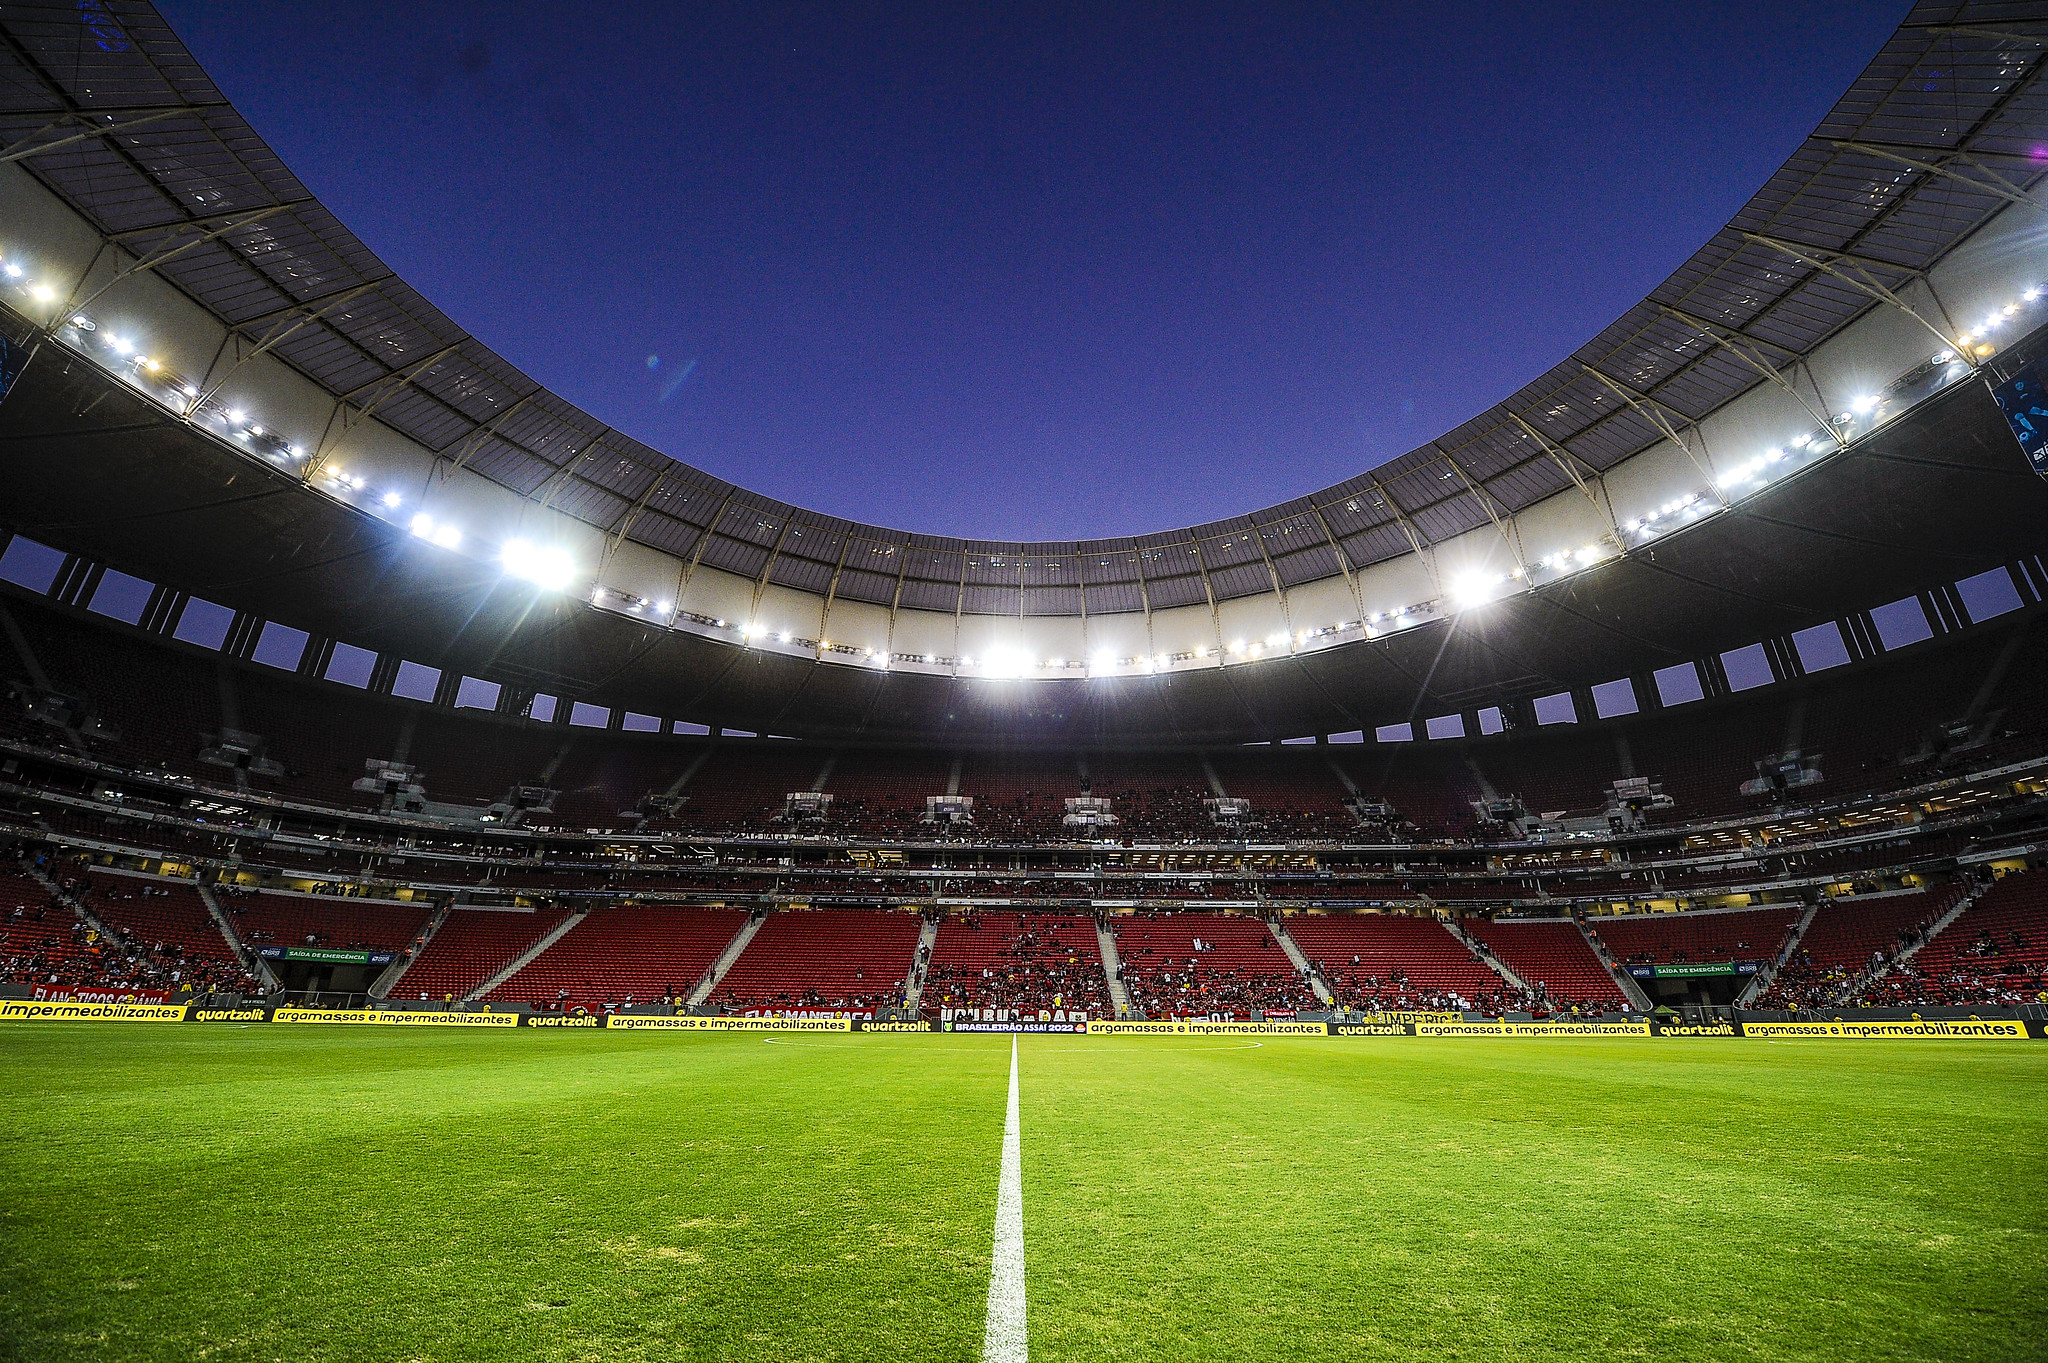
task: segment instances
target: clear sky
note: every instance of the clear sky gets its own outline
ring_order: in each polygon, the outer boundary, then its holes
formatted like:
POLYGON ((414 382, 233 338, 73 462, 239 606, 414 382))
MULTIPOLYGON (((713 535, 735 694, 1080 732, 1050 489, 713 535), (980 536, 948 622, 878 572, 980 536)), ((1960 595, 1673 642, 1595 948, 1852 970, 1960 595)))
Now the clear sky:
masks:
POLYGON ((825 512, 922 532, 1030 540, 1135 533, 1245 512, 1341 480, 1440 434, 1559 361, 1657 284, 1733 213, 1808 133, 1905 14, 1904 0, 1769 4, 1191 5, 1050 4, 629 6, 158 0, 210 73, 304 181, 392 266, 476 336, 599 419, 722 478, 825 512))

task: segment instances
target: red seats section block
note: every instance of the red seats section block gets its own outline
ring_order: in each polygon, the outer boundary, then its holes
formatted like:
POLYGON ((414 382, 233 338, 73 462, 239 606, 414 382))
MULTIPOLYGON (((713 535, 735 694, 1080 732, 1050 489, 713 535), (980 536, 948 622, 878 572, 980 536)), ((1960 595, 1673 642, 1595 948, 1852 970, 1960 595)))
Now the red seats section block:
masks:
POLYGON ((729 1008, 800 1008, 865 1010, 902 1002, 922 924, 918 915, 898 912, 821 909, 772 912, 712 995, 711 1002, 729 1008))
POLYGON ((1543 988, 1555 1002, 1587 1002, 1626 1006, 1626 996, 1573 922, 1553 920, 1491 922, 1475 918, 1466 920, 1464 926, 1533 988, 1543 988))
POLYGON ((525 1002, 552 1007, 564 1002, 591 1008, 687 995, 747 921, 745 910, 625 906, 596 910, 487 996, 490 1001, 525 1002))
POLYGON ((1608 916, 1589 919, 1587 924, 1616 958, 1626 964, 1706 963, 1738 960, 1761 961, 1774 960, 1804 912, 1802 905, 1792 904, 1759 909, 1608 916))
POLYGON ((950 915, 939 928, 920 1001, 920 1012, 935 1017, 945 1008, 997 1008, 1029 1012, 1080 1009, 1097 1018, 1113 1014, 1094 921, 1082 915, 992 911, 965 911, 950 915))
POLYGON ((397 951, 409 944, 432 916, 431 905, 325 897, 291 896, 267 893, 243 894, 222 891, 217 894, 223 910, 245 946, 255 949, 264 946, 314 946, 348 950, 397 951))
POLYGON ((1249 917, 1185 912, 1172 914, 1138 914, 1113 920, 1120 962, 1133 1007, 1150 1017, 1226 1015, 1243 1018, 1253 1011, 1314 1009, 1319 1003, 1264 920, 1249 917))
POLYGON ((460 999, 554 929, 569 913, 565 910, 544 910, 536 912, 509 912, 456 907, 394 987, 393 998, 460 999))
POLYGON ((1457 997, 1478 1006, 1503 994, 1504 980, 1434 918, 1387 914, 1300 915, 1287 920, 1287 929, 1305 957, 1315 964, 1343 1007, 1365 1010, 1456 1007, 1457 997))

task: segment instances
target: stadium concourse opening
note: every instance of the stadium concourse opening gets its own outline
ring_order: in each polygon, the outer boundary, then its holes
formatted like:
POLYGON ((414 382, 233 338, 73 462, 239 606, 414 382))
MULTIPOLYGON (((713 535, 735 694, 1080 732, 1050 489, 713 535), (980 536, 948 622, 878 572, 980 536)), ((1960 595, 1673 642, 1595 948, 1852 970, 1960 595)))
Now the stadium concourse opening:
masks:
POLYGON ((1440 440, 1332 488, 1208 526, 1078 544, 975 542, 860 525, 774 502, 656 453, 523 375, 407 287, 297 181, 141 0, 0 9, 0 1100, 0 1353, 34 1359, 1476 1358, 2023 1359, 2048 1332, 2048 1105, 2048 408, 2048 4, 1920 3, 1770 183, 1649 297, 1542 377, 1440 440))

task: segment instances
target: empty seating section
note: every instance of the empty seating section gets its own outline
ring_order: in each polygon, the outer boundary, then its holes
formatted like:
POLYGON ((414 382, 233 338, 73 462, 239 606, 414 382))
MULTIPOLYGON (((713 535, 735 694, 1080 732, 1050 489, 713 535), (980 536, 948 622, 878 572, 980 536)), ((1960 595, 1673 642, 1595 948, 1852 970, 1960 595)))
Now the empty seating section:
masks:
POLYGON ((1587 924, 1615 958, 1627 964, 1697 963, 1774 960, 1803 912, 1802 906, 1793 905, 1750 910, 1620 915, 1591 918, 1587 924))
POLYGON ((687 996, 745 922, 748 914, 739 910, 624 906, 594 911, 488 995, 489 1000, 552 1006, 559 1002, 593 1007, 687 996))
POLYGON ((1082 1009, 1092 1017, 1112 1014, 1094 920, 1080 915, 992 911, 962 911, 948 916, 938 929, 920 1000, 921 1013, 935 1017, 942 1009, 964 1007, 1027 1010, 1082 1009))
POLYGON ((1313 1009, 1318 1001, 1264 921, 1256 918, 1183 912, 1174 914, 1136 914, 1113 921, 1124 981, 1134 1007, 1150 1017, 1226 1014, 1242 1017, 1253 1011, 1313 1009))
POLYGON ((415 938, 431 916, 431 905, 328 897, 296 896, 267 893, 239 894, 225 889, 216 891, 218 902, 245 946, 308 946, 371 951, 400 950, 415 938))
POLYGON ((1287 930, 1305 957, 1313 963, 1342 1006, 1363 1010, 1455 1007, 1459 998, 1476 1005, 1503 995, 1506 982, 1434 918, 1371 913, 1359 914, 1302 915, 1287 919, 1287 930))
POLYGON ((511 912, 457 907, 451 910, 444 922, 399 980, 392 997, 419 999, 460 999, 553 930, 568 914, 566 910, 511 912))
POLYGON ((1554 1000, 1625 1006, 1626 996, 1573 922, 1556 920, 1494 921, 1467 919, 1464 926, 1528 984, 1547 993, 1554 1000))
POLYGON ((902 1002, 923 920, 911 913, 828 909, 782 911, 770 914, 714 992, 710 1001, 734 1008, 778 1008, 865 1009, 902 1002))

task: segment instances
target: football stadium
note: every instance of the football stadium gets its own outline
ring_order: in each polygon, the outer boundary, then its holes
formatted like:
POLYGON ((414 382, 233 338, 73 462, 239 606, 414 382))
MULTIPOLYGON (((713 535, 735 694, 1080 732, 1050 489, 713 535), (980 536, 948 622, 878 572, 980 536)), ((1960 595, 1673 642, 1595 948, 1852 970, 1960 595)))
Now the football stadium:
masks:
POLYGON ((0 4, 0 1316, 0 1354, 23 1360, 1571 1359, 2010 1360, 2048 1357, 2048 9, 2018 0, 1921 0, 1754 196, 1636 305, 1517 391, 1469 365, 1477 416, 1345 481, 1276 505, 1252 485, 1220 521, 1088 541, 988 541, 885 528, 782 502, 647 446, 507 361, 407 283, 311 193, 144 0, 0 4))

